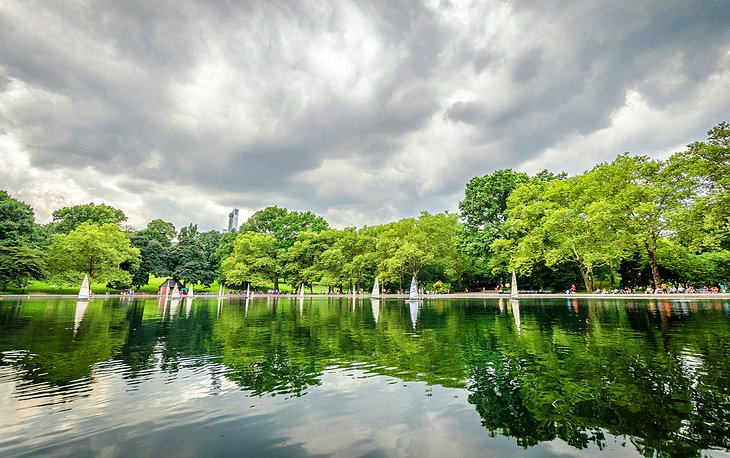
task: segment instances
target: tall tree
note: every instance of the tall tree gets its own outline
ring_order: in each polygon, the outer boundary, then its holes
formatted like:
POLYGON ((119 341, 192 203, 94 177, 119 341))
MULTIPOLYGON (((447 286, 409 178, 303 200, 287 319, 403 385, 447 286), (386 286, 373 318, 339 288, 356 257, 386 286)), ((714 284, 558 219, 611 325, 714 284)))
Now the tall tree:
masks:
POLYGON ((321 217, 309 211, 302 212, 292 211, 275 206, 270 206, 255 213, 240 227, 239 232, 257 232, 269 234, 275 237, 278 247, 285 249, 293 245, 298 234, 305 231, 314 232, 320 232, 329 228, 328 223, 321 217))
MULTIPOLYGON (((328 223, 322 218, 309 211, 302 212, 292 211, 275 206, 270 206, 255 213, 240 227, 239 233, 259 232, 273 236, 276 243, 277 259, 285 256, 285 251, 295 243, 298 235, 303 232, 321 232, 329 228, 328 223)), ((279 273, 284 271, 279 260, 279 266, 274 270, 278 273, 273 280, 275 289, 279 290, 279 273)))
POLYGON ((526 184, 516 189, 509 198, 506 213, 505 232, 509 237, 496 240, 491 247, 496 251, 507 250, 510 254, 510 266, 527 275, 542 261, 548 268, 570 262, 577 266, 587 291, 595 289, 594 268, 619 262, 625 251, 622 227, 611 227, 603 221, 596 221, 595 211, 603 206, 595 207, 595 196, 584 191, 592 176, 588 174, 564 180, 542 181, 526 184))
POLYGON ((5 190, 0 190, 0 245, 9 246, 28 245, 33 238, 34 229, 34 214, 32 208, 27 204, 12 197, 5 190))
POLYGON ((651 160, 644 156, 631 156, 624 154, 618 156, 613 162, 599 165, 589 173, 591 180, 584 190, 588 196, 595 196, 595 221, 611 230, 620 227, 646 253, 654 284, 657 289, 663 282, 656 259, 657 245, 660 239, 676 230, 676 222, 682 220, 677 216, 686 212, 692 204, 693 184, 668 161, 651 160))
POLYGON ((53 219, 54 229, 56 233, 66 234, 74 230, 83 223, 87 222, 100 225, 112 223, 117 225, 127 220, 127 218, 123 211, 105 204, 97 205, 93 203, 64 207, 53 212, 53 219))
POLYGON ((131 274, 119 267, 124 262, 135 264, 139 262, 139 250, 130 246, 129 240, 115 223, 111 223, 99 225, 85 222, 67 234, 55 234, 49 250, 49 267, 54 278, 61 281, 79 283, 83 278, 84 274, 88 274, 90 283, 97 282, 103 283, 114 282, 121 284, 131 284, 131 274))
MULTIPOLYGON (((322 253, 318 264, 324 284, 329 287, 339 287, 346 286, 355 290, 360 289, 365 278, 371 279, 377 263, 375 251, 375 239, 372 234, 367 231, 358 231, 354 228, 347 228, 340 231, 336 231, 334 239, 330 240, 328 245, 322 253)), ((329 231, 322 234, 330 233, 334 231, 329 231)))
POLYGON ((32 280, 42 280, 47 274, 47 269, 45 260, 43 254, 39 251, 32 248, 21 246, 0 246, 0 290, 4 290, 9 284, 25 289, 28 283, 32 280))
POLYGON ((132 268, 128 265, 132 278, 132 285, 139 287, 145 285, 149 282, 150 274, 160 276, 170 275, 170 258, 172 254, 172 241, 177 233, 175 227, 172 223, 164 221, 160 219, 156 219, 148 223, 145 229, 131 233, 129 237, 132 246, 140 250, 140 262, 136 268, 132 268))
POLYGON ((196 225, 192 224, 181 229, 178 238, 177 244, 171 249, 170 260, 170 271, 172 276, 177 279, 181 280, 185 283, 201 283, 207 286, 213 283, 216 277, 216 267, 211 264, 211 259, 214 255, 217 244, 213 247, 206 251, 204 244, 205 237, 199 232, 196 225))
POLYGON ((295 242, 280 258, 283 265, 285 274, 290 284, 295 286, 306 285, 311 286, 322 279, 324 273, 322 269, 321 261, 321 257, 323 253, 333 246, 339 235, 340 231, 332 230, 327 230, 319 233, 313 232, 303 232, 299 234, 295 242))
POLYGON ((239 233, 235 241, 233 252, 223 263, 223 276, 227 284, 242 285, 249 283, 254 286, 264 286, 269 282, 279 278, 280 268, 277 256, 276 239, 270 234, 255 232, 239 233))
POLYGON ((686 151, 672 157, 671 161, 678 174, 684 174, 694 181, 696 186, 696 199, 690 212, 681 215, 684 219, 681 229, 678 233, 684 244, 697 251, 708 251, 720 249, 730 250, 730 125, 726 122, 722 122, 708 131, 708 140, 704 142, 695 142, 689 145, 686 151))
POLYGON ((514 171, 510 169, 503 169, 481 177, 472 178, 466 186, 465 197, 459 204, 460 215, 464 224, 459 239, 459 246, 467 254, 474 257, 482 257, 489 254, 491 244, 499 235, 506 218, 504 213, 507 207, 507 200, 513 190, 529 181, 529 176, 524 173, 514 171))
POLYGON ((161 219, 154 219, 148 223, 146 228, 142 231, 149 235, 150 238, 156 240, 164 246, 170 246, 172 241, 177 235, 177 231, 173 223, 165 221, 161 219))

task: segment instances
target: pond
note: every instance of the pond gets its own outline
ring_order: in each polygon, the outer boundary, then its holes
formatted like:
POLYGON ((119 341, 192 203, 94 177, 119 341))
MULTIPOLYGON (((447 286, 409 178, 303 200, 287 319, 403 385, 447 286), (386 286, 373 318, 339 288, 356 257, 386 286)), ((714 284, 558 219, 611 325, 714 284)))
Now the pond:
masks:
POLYGON ((726 300, 686 301, 599 299, 523 299, 518 303, 495 299, 433 299, 412 305, 399 299, 285 298, 199 299, 169 303, 153 298, 96 298, 89 303, 68 299, 1 299, 0 309, 0 456, 220 456, 224 455, 275 456, 592 456, 730 456, 730 303, 726 300))

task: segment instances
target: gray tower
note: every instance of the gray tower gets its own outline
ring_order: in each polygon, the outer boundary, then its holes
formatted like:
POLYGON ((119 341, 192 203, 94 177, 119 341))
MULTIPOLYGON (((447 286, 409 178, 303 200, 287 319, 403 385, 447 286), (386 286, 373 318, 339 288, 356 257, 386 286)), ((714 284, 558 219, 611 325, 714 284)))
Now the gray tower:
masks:
POLYGON ((229 213, 228 228, 228 232, 232 232, 235 228, 236 231, 238 228, 238 222, 239 210, 238 208, 234 208, 232 212, 229 213))

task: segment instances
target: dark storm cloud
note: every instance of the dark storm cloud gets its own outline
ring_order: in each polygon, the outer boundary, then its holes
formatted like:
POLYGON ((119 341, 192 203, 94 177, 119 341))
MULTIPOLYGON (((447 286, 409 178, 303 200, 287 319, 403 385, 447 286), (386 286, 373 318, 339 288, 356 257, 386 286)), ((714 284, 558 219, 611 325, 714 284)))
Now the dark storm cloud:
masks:
MULTIPOLYGON (((637 90, 651 107, 681 109, 701 92, 712 76, 728 70, 730 4, 726 2, 664 2, 628 4, 617 2, 486 2, 467 6, 445 1, 435 8, 416 1, 380 1, 362 2, 104 2, 12 2, 0 7, 0 134, 10 132, 28 153, 33 169, 64 170, 79 164, 110 176, 126 175, 117 184, 128 193, 144 195, 146 189, 196 189, 212 202, 254 209, 274 203, 325 212, 344 207, 365 215, 391 208, 395 215, 454 207, 468 179, 502 167, 517 167, 568 139, 610 127, 613 115, 626 104, 627 93, 637 90), (327 183, 344 183, 345 192, 333 192, 327 183)), ((185 206, 145 195, 146 214, 185 206)), ((720 119, 700 120, 705 130, 720 119)))

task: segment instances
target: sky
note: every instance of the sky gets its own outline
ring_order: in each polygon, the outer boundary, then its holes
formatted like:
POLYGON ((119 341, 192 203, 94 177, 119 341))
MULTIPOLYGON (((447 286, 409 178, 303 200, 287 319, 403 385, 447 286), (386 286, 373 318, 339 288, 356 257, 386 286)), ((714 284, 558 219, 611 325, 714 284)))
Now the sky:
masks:
POLYGON ((132 225, 140 229, 157 217, 181 226, 196 222, 201 229, 226 229, 229 210, 239 207, 242 221, 257 210, 272 205, 320 214, 335 227, 373 225, 418 215, 422 211, 457 211, 468 180, 506 167, 532 174, 544 169, 576 175, 625 151, 663 159, 694 141, 706 139, 706 132, 721 121, 730 121, 730 1, 588 1, 278 1, 24 1, 0 0, 0 188, 35 208, 37 222, 49 222, 54 209, 91 202, 122 208, 132 225))

